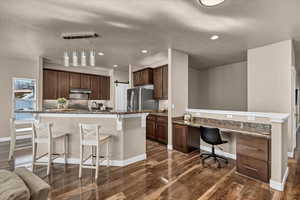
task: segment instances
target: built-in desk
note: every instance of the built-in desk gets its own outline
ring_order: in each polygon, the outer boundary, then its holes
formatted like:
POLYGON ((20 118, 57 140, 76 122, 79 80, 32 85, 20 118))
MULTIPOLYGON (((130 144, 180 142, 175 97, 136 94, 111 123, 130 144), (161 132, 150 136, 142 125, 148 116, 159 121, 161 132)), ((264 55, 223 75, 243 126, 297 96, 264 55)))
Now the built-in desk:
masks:
POLYGON ((271 129, 271 125, 263 123, 256 123, 236 121, 205 118, 196 118, 191 122, 185 122, 182 118, 173 119, 173 148, 182 152, 187 153, 196 149, 199 149, 200 145, 200 134, 199 127, 202 126, 219 128, 223 133, 230 134, 235 134, 236 140, 236 158, 237 172, 242 174, 265 182, 269 182, 271 174, 270 173, 271 153, 270 155, 271 148, 270 141, 271 129))

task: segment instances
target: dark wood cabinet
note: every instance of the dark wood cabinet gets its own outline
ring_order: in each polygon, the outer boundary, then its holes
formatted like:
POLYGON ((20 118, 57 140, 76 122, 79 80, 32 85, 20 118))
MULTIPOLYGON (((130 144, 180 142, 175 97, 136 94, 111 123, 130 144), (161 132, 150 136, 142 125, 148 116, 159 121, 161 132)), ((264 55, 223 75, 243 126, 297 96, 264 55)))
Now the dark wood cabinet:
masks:
POLYGON ((133 72, 133 85, 136 86, 140 86, 144 85, 153 84, 153 69, 151 68, 145 68, 147 69, 138 70, 140 71, 133 72))
POLYGON ((65 99, 69 98, 70 85, 70 81, 69 72, 59 71, 58 72, 58 98, 67 98, 65 99))
POLYGON ((182 152, 187 153, 189 152, 188 141, 188 126, 183 125, 173 124, 173 148, 177 150, 182 152))
POLYGON ((168 99, 168 66, 166 65, 154 69, 153 74, 154 92, 154 98, 157 99, 162 99, 160 100, 168 99))
POLYGON ((148 115, 146 125, 146 132, 147 138, 166 144, 168 143, 168 120, 167 116, 162 116, 148 115))
POLYGON ((156 138, 158 141, 163 143, 166 144, 168 143, 168 130, 167 117, 165 117, 157 116, 156 123, 156 138))
POLYGON ((156 118, 150 115, 147 117, 146 124, 146 134, 147 138, 154 140, 156 139, 156 118))
POLYGON ((71 90, 73 88, 81 88, 81 74, 79 73, 72 73, 71 71, 70 76, 70 86, 71 90))
POLYGON ((163 75, 162 71, 162 67, 158 67, 160 68, 155 68, 153 74, 154 91, 154 98, 157 99, 161 99, 163 94, 162 85, 163 85, 162 82, 163 75))
POLYGON ((100 95, 99 96, 100 100, 109 100, 110 98, 110 77, 101 76, 99 81, 100 82, 99 93, 100 95))
POLYGON ((61 71, 57 70, 45 69, 43 71, 43 99, 55 99, 64 97, 68 99, 69 95, 70 89, 75 88, 89 89, 93 92, 90 95, 90 100, 110 100, 110 77, 72 72, 61 71))
POLYGON ((90 88, 92 92, 90 95, 90 100, 98 100, 100 97, 99 98, 100 94, 100 88, 99 90, 100 86, 100 80, 99 76, 93 75, 91 75, 90 80, 90 88))
POLYGON ((43 98, 51 100, 59 98, 58 97, 58 72, 53 70, 44 70, 43 73, 43 98))
POLYGON ((269 182, 270 176, 270 154, 271 150, 270 145, 270 140, 266 138, 249 136, 241 135, 237 135, 237 172, 248 176, 254 178, 261 180, 265 182, 269 182))
POLYGON ((173 123, 173 134, 172 132, 173 138, 173 148, 184 153, 188 153, 194 150, 199 149, 200 145, 200 132, 199 128, 173 123))
POLYGON ((91 87, 91 75, 84 74, 80 74, 80 88, 85 89, 90 89, 91 87))
POLYGON ((163 70, 162 74, 163 72, 163 76, 162 80, 163 82, 162 91, 163 89, 162 95, 162 99, 163 99, 167 100, 168 98, 168 65, 164 66, 163 65, 163 70))

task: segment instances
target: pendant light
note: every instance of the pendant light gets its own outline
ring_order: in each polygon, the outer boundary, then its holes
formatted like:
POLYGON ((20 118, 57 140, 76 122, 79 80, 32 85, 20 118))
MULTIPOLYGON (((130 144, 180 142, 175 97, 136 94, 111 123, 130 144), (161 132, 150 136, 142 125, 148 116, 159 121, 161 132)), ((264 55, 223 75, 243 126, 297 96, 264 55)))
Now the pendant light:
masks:
POLYGON ((65 51, 64 54, 64 65, 65 67, 69 67, 70 65, 70 60, 69 55, 67 51, 65 51))

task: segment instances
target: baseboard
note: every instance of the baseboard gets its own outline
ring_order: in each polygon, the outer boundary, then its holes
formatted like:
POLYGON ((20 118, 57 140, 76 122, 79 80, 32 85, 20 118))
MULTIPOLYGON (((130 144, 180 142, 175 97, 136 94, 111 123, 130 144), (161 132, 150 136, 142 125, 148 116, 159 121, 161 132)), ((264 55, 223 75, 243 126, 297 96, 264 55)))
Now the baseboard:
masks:
MULTIPOLYGON (((221 151, 223 150, 215 149, 215 152, 217 155, 224 156, 224 157, 236 160, 236 156, 235 154, 231 154, 227 152, 221 151)), ((206 146, 202 145, 200 145, 200 149, 208 152, 211 152, 211 147, 206 146)))
POLYGON ((278 182, 276 181, 270 180, 270 187, 276 190, 280 191, 284 191, 284 189, 286 182, 289 172, 289 168, 287 166, 282 182, 278 182))
POLYGON ((168 144, 167 147, 168 150, 173 150, 173 145, 168 144))
MULTIPOLYGON (((111 166, 116 166, 123 167, 134 163, 139 161, 146 160, 147 157, 146 154, 142 154, 125 160, 111 160, 110 163, 111 166)), ((68 158, 67 161, 68 164, 79 164, 80 162, 81 161, 77 158, 68 158)), ((65 162, 64 158, 58 158, 54 160, 53 163, 64 164, 65 162)), ((101 166, 106 166, 107 164, 106 160, 102 160, 104 161, 100 161, 99 164, 101 166)), ((47 162, 48 160, 48 158, 46 157, 44 157, 40 159, 39 162, 47 162)), ((91 160, 89 160, 85 163, 87 164, 91 164, 92 163, 91 160)))

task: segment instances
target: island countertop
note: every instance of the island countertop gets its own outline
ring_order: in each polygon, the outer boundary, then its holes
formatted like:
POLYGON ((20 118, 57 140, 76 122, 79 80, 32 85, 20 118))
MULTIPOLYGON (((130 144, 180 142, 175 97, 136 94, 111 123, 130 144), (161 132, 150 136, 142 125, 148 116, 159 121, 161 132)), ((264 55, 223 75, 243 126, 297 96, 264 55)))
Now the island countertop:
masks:
POLYGON ((110 115, 114 114, 121 115, 134 114, 153 113, 153 112, 156 113, 159 111, 147 110, 137 111, 119 110, 109 110, 105 111, 97 110, 87 110, 69 109, 47 109, 43 110, 15 110, 15 113, 23 113, 42 114, 106 114, 110 115))

